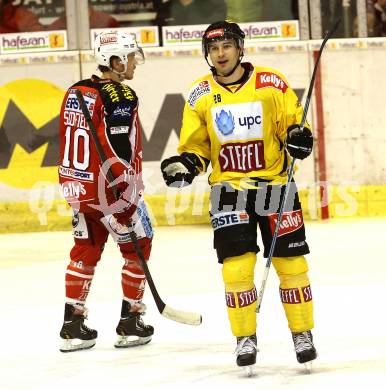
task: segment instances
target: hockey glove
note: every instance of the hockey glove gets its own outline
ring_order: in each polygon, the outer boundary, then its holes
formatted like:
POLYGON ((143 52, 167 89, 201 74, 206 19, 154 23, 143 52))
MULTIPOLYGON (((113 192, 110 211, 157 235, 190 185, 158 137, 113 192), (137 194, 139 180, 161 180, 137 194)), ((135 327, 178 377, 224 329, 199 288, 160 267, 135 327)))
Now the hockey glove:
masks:
POLYGON ((195 154, 189 153, 183 153, 178 156, 173 156, 162 161, 161 165, 161 169, 166 185, 170 187, 182 188, 191 184, 194 178, 194 177, 198 175, 197 162, 198 158, 195 154))
POLYGON ((308 128, 304 127, 302 132, 299 125, 292 125, 287 129, 287 133, 286 148, 291 157, 303 160, 311 154, 313 145, 313 137, 311 132, 308 128))

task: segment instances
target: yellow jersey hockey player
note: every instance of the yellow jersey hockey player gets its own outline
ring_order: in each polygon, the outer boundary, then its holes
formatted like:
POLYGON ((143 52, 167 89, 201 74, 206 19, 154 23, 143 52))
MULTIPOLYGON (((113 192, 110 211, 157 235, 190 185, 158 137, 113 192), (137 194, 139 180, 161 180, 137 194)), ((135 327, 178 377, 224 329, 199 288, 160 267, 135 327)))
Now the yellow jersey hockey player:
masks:
MULTIPOLYGON (((206 171, 210 162, 212 169, 209 179, 211 187, 211 209, 210 214, 214 235, 214 244, 219 262, 223 265, 222 272, 225 289, 225 299, 232 332, 237 339, 237 366, 250 366, 256 363, 256 308, 257 294, 254 282, 254 269, 259 248, 257 244, 257 225, 260 231, 266 258, 269 251, 280 205, 284 192, 290 158, 304 159, 311 154, 313 142, 311 131, 306 127, 302 133, 299 127, 303 111, 296 95, 282 74, 271 68, 256 66, 242 61, 244 46, 244 33, 236 23, 222 21, 211 24, 204 33, 202 42, 204 54, 212 73, 195 81, 192 85, 184 108, 178 155, 165 159, 160 165, 166 185, 173 187, 181 187, 191 184, 195 176, 206 171)), ((313 327, 313 306, 307 262, 304 256, 309 250, 306 240, 302 211, 295 183, 292 182, 289 197, 286 204, 273 256, 272 262, 280 280, 280 295, 291 332, 298 361, 304 363, 315 359, 317 355, 313 343, 311 331, 313 327)))

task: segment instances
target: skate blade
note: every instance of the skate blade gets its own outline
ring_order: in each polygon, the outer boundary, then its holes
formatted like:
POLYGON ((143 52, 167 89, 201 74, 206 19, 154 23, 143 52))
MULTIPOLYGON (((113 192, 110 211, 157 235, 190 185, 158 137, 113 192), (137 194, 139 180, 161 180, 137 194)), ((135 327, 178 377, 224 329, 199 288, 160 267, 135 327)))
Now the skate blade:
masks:
POLYGON ((242 367, 245 373, 248 377, 250 377, 254 376, 254 372, 253 367, 255 366, 251 365, 247 365, 249 366, 244 366, 242 367))
POLYGON ((72 352, 85 349, 89 349, 93 347, 96 343, 96 339, 88 340, 75 339, 77 338, 73 339, 61 339, 61 345, 59 349, 62 352, 72 352))
POLYGON ((146 344, 150 342, 152 338, 152 336, 144 337, 128 336, 124 336, 118 335, 118 339, 114 345, 117 348, 128 348, 146 344))
POLYGON ((312 361, 308 361, 310 362, 303 363, 304 369, 306 374, 311 374, 312 372, 313 365, 312 361))

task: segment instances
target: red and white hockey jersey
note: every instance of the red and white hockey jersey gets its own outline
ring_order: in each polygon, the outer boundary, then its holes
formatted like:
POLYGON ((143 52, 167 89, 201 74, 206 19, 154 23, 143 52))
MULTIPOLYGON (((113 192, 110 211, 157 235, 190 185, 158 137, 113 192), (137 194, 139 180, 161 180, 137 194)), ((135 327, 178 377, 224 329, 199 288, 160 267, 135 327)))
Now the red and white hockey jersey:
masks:
POLYGON ((142 154, 141 135, 138 114, 138 99, 134 91, 125 84, 92 76, 92 78, 80 81, 68 89, 62 104, 60 116, 60 148, 59 179, 65 199, 73 208, 82 212, 92 212, 97 209, 91 206, 114 202, 114 197, 111 188, 107 182, 101 168, 102 164, 85 118, 75 94, 76 89, 81 90, 99 139, 109 163, 113 176, 119 180, 117 186, 120 191, 126 190, 127 186, 132 186, 132 192, 142 189, 143 185, 141 178, 142 164, 142 154))

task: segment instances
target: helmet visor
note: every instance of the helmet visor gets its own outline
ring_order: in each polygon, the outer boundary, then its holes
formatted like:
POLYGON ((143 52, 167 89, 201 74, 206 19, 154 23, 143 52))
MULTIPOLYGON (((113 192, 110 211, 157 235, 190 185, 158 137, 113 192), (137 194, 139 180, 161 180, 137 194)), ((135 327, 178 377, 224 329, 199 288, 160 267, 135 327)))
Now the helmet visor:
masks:
POLYGON ((137 65, 140 65, 144 63, 145 62, 145 58, 144 53, 141 47, 138 47, 136 51, 135 52, 135 60, 137 65))

